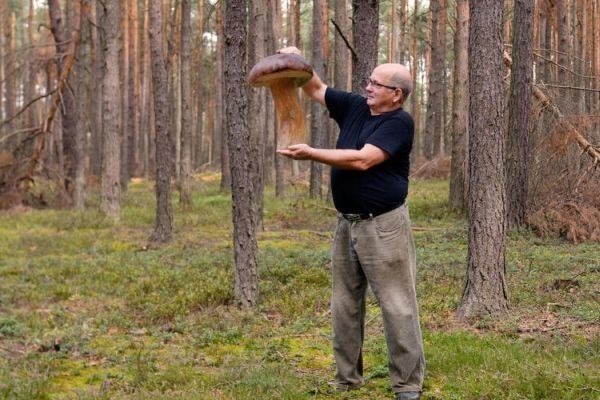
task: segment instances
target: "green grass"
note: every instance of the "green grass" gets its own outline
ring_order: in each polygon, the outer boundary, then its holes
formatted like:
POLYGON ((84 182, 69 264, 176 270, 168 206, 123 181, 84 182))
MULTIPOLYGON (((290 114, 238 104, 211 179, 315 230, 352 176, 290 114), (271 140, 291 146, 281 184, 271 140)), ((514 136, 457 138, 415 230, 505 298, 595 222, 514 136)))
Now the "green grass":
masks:
MULTIPOLYGON (((121 223, 113 224, 96 212, 98 198, 90 197, 88 210, 34 210, 0 213, 0 399, 376 399, 391 399, 381 318, 374 297, 369 296, 365 348, 366 387, 337 395, 328 384, 334 373, 329 309, 330 281, 329 249, 336 217, 329 202, 309 199, 301 187, 290 188, 287 198, 277 200, 270 189, 266 193, 264 230, 259 236, 261 304, 255 311, 235 307, 233 288, 230 195, 220 192, 213 176, 199 176, 192 210, 179 208, 174 193, 175 241, 165 246, 147 245, 154 223, 154 189, 150 182, 134 182, 124 197, 121 223)), ((447 181, 413 181, 409 205, 415 230, 418 258, 418 289, 427 363, 424 399, 594 399, 600 398, 599 292, 600 251, 597 243, 574 245, 558 239, 539 238, 526 230, 510 232, 507 242, 507 273, 511 310, 507 316, 464 324, 453 318, 464 283, 467 249, 466 221, 447 207, 447 181)))

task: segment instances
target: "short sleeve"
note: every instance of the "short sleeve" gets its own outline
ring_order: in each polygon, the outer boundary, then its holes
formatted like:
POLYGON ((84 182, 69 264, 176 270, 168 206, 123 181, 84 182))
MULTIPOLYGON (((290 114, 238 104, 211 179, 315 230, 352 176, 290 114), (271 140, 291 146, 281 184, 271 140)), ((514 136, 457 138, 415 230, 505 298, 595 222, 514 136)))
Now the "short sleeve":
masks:
POLYGON ((325 95, 325 102, 331 118, 333 118, 338 124, 341 127, 346 117, 353 112, 354 109, 359 106, 364 98, 361 96, 356 94, 335 89, 336 88, 327 87, 325 95))
POLYGON ((412 119, 407 113, 403 115, 391 118, 383 121, 365 142, 378 147, 387 152, 391 156, 395 156, 402 153, 411 152, 414 133, 414 123, 412 119))

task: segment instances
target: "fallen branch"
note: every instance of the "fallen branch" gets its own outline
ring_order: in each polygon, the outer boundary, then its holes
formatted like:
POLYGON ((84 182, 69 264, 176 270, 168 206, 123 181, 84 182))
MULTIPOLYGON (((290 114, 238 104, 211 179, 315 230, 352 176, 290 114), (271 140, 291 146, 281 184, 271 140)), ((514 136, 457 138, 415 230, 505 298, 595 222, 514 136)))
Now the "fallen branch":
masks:
POLYGON ((37 101, 52 95, 57 89, 56 87, 55 89, 54 89, 48 93, 39 96, 31 100, 21 108, 22 109, 13 116, 7 119, 6 119, 2 122, 2 126, 9 123, 17 118, 23 113, 32 105, 37 101))
POLYGON ((600 89, 588 88, 582 87, 578 87, 566 85, 558 85, 545 83, 544 86, 548 87, 564 89, 575 90, 581 91, 596 92, 600 92, 600 89))
POLYGON ((67 56, 57 85, 52 95, 48 115, 37 132, 34 133, 36 141, 29 164, 24 173, 16 181, 21 181, 25 179, 31 179, 45 147, 45 135, 49 132, 62 100, 62 93, 68 86, 67 80, 69 76, 76 59, 77 47, 80 46, 82 21, 87 13, 87 7, 83 6, 82 0, 80 0, 80 13, 77 27, 73 34, 71 46, 71 50, 67 56))
MULTIPOLYGON (((558 107, 544 94, 540 88, 533 84, 533 94, 543 106, 547 109, 560 121, 564 123, 566 127, 572 133, 574 138, 583 151, 592 157, 595 166, 600 163, 600 149, 596 147, 586 139, 584 135, 570 122, 566 119, 558 107)), ((506 66, 510 68, 512 67, 512 60, 509 54, 505 50, 504 55, 504 61, 506 66)))
POLYGON ((39 128, 37 127, 33 127, 31 128, 27 128, 21 129, 11 132, 0 138, 0 144, 14 136, 17 136, 24 133, 29 133, 34 132, 39 130, 39 128))

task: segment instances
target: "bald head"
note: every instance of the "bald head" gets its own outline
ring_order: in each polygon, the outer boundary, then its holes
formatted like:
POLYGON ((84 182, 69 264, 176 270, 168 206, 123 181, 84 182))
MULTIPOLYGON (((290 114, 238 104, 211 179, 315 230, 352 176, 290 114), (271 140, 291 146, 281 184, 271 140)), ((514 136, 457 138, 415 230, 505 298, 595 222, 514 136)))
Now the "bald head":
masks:
POLYGON ((393 63, 386 63, 378 66, 374 69, 386 77, 386 83, 390 86, 398 87, 402 89, 404 101, 408 97, 412 90, 412 77, 409 69, 405 66, 401 64, 393 63))

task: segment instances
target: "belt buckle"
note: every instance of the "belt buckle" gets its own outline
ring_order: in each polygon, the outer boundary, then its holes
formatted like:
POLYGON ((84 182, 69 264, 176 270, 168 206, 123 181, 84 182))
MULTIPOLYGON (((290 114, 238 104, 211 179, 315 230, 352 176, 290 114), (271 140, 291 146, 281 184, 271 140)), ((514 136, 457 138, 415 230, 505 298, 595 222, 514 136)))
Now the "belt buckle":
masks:
POLYGON ((357 222, 362 220, 362 218, 360 214, 342 214, 343 218, 350 222, 357 222))

